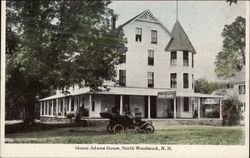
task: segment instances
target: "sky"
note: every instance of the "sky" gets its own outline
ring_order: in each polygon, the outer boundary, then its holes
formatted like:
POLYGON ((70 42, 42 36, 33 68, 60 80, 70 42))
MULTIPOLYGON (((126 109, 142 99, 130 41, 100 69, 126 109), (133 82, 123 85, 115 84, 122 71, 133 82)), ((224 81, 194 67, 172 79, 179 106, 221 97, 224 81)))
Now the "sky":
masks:
MULTIPOLYGON (((214 71, 215 70, 215 66, 214 62, 218 53, 222 48, 223 40, 221 33, 225 25, 231 24, 236 18, 238 16, 246 17, 246 2, 242 1, 238 1, 236 5, 234 2, 231 6, 226 1, 178 1, 178 19, 184 29, 195 49, 197 53, 195 56, 195 79, 205 78, 211 81, 215 81, 218 80, 214 71)), ((113 9, 118 15, 117 26, 118 26, 142 12, 149 8, 153 15, 157 18, 171 31, 176 20, 176 1, 113 1, 109 7, 113 9)))

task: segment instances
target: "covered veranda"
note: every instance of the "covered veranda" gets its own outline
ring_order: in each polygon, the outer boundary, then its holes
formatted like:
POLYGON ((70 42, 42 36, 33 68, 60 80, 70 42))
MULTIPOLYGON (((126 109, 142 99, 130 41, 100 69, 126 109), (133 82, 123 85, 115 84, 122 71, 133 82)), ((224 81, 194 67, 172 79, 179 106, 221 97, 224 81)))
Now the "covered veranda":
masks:
POLYGON ((80 116, 86 119, 100 119, 99 113, 105 109, 115 105, 119 106, 119 110, 120 114, 126 114, 128 110, 137 109, 142 112, 142 118, 149 119, 156 119, 160 120, 169 118, 174 119, 204 119, 206 115, 203 114, 210 110, 208 109, 204 109, 203 107, 206 103, 206 107, 212 107, 213 103, 217 108, 219 113, 217 117, 211 119, 218 119, 222 120, 222 97, 214 95, 210 95, 197 93, 187 92, 177 92, 171 89, 161 88, 145 88, 123 87, 108 87, 108 90, 101 91, 97 92, 90 92, 89 88, 84 88, 77 90, 75 90, 66 95, 61 93, 39 100, 40 104, 40 116, 54 118, 52 117, 61 118, 66 118, 67 113, 74 113, 75 115, 81 111, 81 109, 84 109, 84 115, 80 116), (183 100, 186 100, 183 98, 188 98, 188 103, 185 109, 183 100))

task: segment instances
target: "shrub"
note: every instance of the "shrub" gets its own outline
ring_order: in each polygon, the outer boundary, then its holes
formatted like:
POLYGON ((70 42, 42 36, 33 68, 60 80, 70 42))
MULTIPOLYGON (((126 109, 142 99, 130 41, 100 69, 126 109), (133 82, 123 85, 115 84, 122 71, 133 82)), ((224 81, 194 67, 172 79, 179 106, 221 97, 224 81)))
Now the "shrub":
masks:
POLYGON ((79 113, 77 113, 75 119, 75 120, 77 123, 81 121, 81 117, 80 117, 79 113))
POLYGON ((241 119, 243 119, 241 108, 241 104, 242 104, 237 98, 233 97, 229 99, 223 101, 222 108, 223 125, 230 125, 228 126, 235 125, 239 125, 241 119))
POLYGON ((73 113, 67 113, 66 117, 67 119, 71 119, 75 117, 75 114, 73 113))

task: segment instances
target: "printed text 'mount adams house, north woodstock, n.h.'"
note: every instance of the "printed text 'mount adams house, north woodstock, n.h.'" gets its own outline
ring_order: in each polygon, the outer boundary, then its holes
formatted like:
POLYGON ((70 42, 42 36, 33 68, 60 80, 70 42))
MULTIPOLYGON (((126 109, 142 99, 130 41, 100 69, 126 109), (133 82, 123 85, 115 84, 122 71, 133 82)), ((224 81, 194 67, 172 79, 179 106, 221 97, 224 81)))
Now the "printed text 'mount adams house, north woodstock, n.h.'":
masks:
POLYGON ((221 99, 219 96, 194 93, 194 57, 196 52, 179 21, 177 20, 171 32, 152 14, 150 10, 146 10, 120 26, 123 30, 128 43, 127 44, 128 51, 120 57, 120 64, 116 66, 117 72, 117 79, 119 84, 109 84, 109 91, 103 91, 94 93, 90 92, 88 88, 70 88, 70 94, 65 95, 59 92, 55 95, 39 100, 41 121, 65 120, 67 113, 78 113, 82 119, 92 120, 100 117, 99 113, 116 105, 119 107, 120 114, 125 114, 133 111, 140 112, 142 118, 156 120, 185 120, 185 121, 194 120, 197 122, 204 120, 210 122, 212 121, 221 124, 222 119, 221 110, 221 99), (211 108, 217 109, 219 115, 215 118, 208 118, 208 113, 211 112, 211 108))

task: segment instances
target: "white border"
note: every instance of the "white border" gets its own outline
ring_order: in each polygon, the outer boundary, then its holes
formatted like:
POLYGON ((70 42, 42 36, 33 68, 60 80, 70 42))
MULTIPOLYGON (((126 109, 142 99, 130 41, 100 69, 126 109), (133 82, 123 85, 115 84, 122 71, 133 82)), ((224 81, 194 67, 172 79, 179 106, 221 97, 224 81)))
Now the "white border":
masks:
MULTIPOLYGON (((65 144, 4 144, 4 123, 5 99, 4 95, 5 91, 5 52, 5 32, 5 13, 5 1, 1 1, 1 39, 1 112, 1 144, 0 157, 65 157, 172 157, 204 157, 215 158, 219 157, 234 158, 248 157, 249 153, 249 117, 246 117, 245 134, 246 134, 245 141, 245 145, 184 145, 170 145, 174 151, 161 151, 163 152, 155 151, 112 151, 78 151, 74 149, 77 144, 63 145, 65 144)), ((246 54, 246 87, 246 116, 249 116, 249 99, 247 96, 249 96, 249 77, 249 38, 250 34, 249 29, 250 2, 246 1, 246 54)), ((79 145, 80 146, 108 146, 106 145, 96 145, 92 144, 84 145, 85 144, 79 145)), ((154 145, 146 145, 140 144, 140 146, 156 146, 154 145)), ((135 146, 133 145, 123 145, 126 146, 135 146)), ((118 146, 116 145, 107 145, 110 146, 118 146)), ((158 147, 163 146, 161 145, 157 145, 158 147)))

